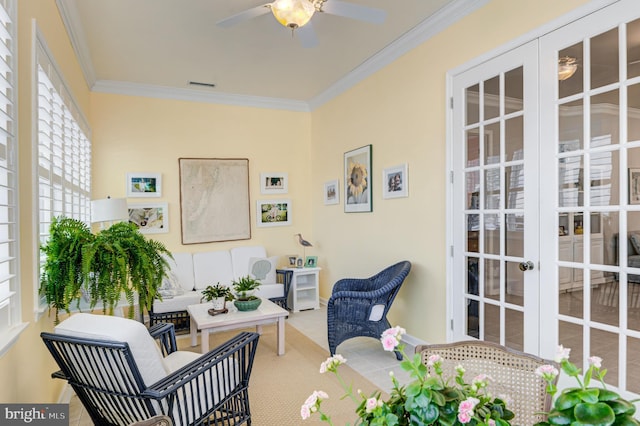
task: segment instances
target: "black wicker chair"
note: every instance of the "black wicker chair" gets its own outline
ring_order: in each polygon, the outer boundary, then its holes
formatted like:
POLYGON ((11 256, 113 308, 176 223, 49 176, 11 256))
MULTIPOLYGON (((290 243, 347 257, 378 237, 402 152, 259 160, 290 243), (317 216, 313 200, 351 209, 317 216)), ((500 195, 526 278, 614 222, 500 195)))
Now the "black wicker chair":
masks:
POLYGON ((248 385, 259 337, 256 333, 243 332, 204 355, 186 351, 177 351, 173 324, 159 324, 148 330, 139 322, 116 317, 78 313, 59 324, 54 333, 41 333, 42 339, 61 369, 51 377, 68 380, 95 425, 127 425, 161 415, 168 416, 174 425, 233 425, 252 424, 248 396, 248 385))
MULTIPOLYGON (((327 307, 328 342, 331 355, 336 354, 336 347, 345 340, 355 337, 362 336, 379 339, 383 331, 391 327, 386 317, 393 301, 411 268, 411 263, 407 261, 402 261, 385 269, 372 277, 364 279, 341 279, 335 283, 327 307)), ((402 354, 396 350, 396 356, 398 360, 402 359, 402 354)))

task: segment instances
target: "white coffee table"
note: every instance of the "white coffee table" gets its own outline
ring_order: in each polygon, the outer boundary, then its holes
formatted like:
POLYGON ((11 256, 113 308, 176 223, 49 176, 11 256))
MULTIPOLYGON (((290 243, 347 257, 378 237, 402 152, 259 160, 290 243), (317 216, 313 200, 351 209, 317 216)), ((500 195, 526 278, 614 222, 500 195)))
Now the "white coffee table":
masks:
POLYGON ((259 307, 253 311, 238 311, 232 302, 227 302, 226 306, 229 311, 228 313, 212 316, 207 311, 213 307, 212 303, 206 303, 190 305, 186 308, 190 316, 190 326, 191 346, 197 346, 197 332, 201 330, 201 352, 205 353, 209 351, 209 333, 237 329, 255 325, 257 333, 261 334, 261 325, 277 323, 277 351, 278 355, 284 355, 285 351, 285 331, 284 320, 288 315, 288 311, 275 304, 269 300, 263 298, 259 307))

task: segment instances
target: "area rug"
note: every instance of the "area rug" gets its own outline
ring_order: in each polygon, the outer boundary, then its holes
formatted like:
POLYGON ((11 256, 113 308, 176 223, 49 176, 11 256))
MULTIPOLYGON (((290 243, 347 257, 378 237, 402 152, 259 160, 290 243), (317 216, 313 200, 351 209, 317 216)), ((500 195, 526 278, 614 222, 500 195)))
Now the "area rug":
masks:
MULTIPOLYGON (((317 413, 307 420, 303 421, 300 415, 300 407, 314 390, 321 390, 328 393, 329 399, 323 402, 322 407, 323 411, 330 416, 334 425, 353 425, 357 418, 355 414, 356 403, 347 398, 341 400, 345 393, 334 374, 330 373, 319 374, 320 365, 329 356, 328 352, 291 326, 286 325, 285 355, 279 357, 276 352, 275 326, 264 326, 259 342, 250 381, 249 392, 252 417, 252 424, 256 426, 296 426, 328 424, 320 421, 320 417, 317 413)), ((369 380, 357 373, 346 364, 340 367, 340 372, 347 385, 351 384, 355 393, 359 388, 367 395, 377 389, 369 380)), ((236 334, 236 332, 215 333, 210 336, 210 348, 215 347, 236 334)), ((187 350, 188 339, 181 340, 179 345, 187 350)))

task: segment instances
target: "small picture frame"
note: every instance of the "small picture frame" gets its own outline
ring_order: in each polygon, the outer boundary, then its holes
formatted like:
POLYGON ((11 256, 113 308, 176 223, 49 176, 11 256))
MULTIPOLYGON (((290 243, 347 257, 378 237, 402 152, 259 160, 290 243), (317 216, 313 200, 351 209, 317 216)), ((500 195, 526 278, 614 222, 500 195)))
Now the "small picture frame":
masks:
POLYGON ((136 204, 128 204, 129 222, 135 224, 142 234, 149 234, 168 233, 169 231, 168 210, 168 203, 136 203, 136 204))
POLYGON ((628 168, 628 187, 629 205, 636 205, 640 204, 640 168, 628 168))
POLYGON ((307 256, 305 260, 305 264, 304 267, 309 268, 313 268, 317 267, 317 256, 307 256))
POLYGON ((291 225, 292 212, 291 211, 291 200, 282 199, 284 200, 258 200, 256 212, 257 224, 258 227, 263 227, 284 226, 291 225))
POLYGON ((291 268, 295 268, 297 265, 298 255, 288 255, 287 257, 288 263, 288 267, 291 268))
POLYGON ((288 192, 288 173, 279 172, 275 173, 260 173, 260 186, 262 194, 284 194, 288 192))
POLYGON ((408 197, 408 166, 406 162, 405 164, 400 165, 383 169, 382 177, 383 199, 390 199, 395 198, 408 197))
POLYGON ((127 197, 161 197, 162 189, 161 173, 127 173, 127 181, 126 185, 127 193, 127 197))
POLYGON ((332 205, 339 204, 339 183, 337 179, 336 180, 332 180, 324 183, 324 205, 332 205))
POLYGON ((296 267, 298 268, 302 268, 303 266, 304 261, 303 260, 301 257, 299 257, 296 262, 296 267))

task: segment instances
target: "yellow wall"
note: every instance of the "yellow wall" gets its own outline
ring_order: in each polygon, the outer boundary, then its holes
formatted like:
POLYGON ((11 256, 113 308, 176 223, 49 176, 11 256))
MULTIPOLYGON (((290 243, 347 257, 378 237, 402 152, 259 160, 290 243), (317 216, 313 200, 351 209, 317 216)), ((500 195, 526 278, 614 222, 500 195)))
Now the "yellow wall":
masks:
POLYGON ((321 296, 328 298, 333 281, 344 276, 366 276, 399 259, 411 259, 414 267, 390 314, 391 323, 404 325, 410 334, 432 342, 445 340, 445 206, 446 172, 445 72, 499 46, 588 1, 584 0, 537 0, 496 0, 312 113, 302 113, 92 93, 88 92, 53 0, 19 0, 19 38, 19 113, 21 208, 21 271, 23 320, 31 324, 12 348, 0 358, 0 402, 32 402, 57 401, 62 383, 48 378, 55 368, 38 335, 40 331, 52 328, 51 320, 45 316, 34 324, 35 237, 28 219, 33 209, 31 151, 31 18, 35 17, 80 107, 88 117, 93 131, 94 153, 93 197, 124 197, 126 172, 162 172, 164 201, 169 203, 170 233, 155 236, 173 251, 224 249, 238 245, 263 244, 271 254, 300 253, 292 234, 300 232, 316 246, 306 253, 318 255, 322 267, 321 296), (281 197, 293 200, 293 227, 253 228, 251 240, 186 246, 180 244, 178 157, 245 157, 250 159, 251 211, 255 222, 255 199, 270 198, 259 193, 258 178, 260 172, 289 172, 289 193, 281 197), (343 187, 340 205, 324 206, 322 192, 324 182, 337 178, 343 186, 343 152, 369 144, 373 144, 373 213, 343 213, 343 187), (381 169, 406 162, 409 166, 409 198, 381 200, 381 169))
POLYGON ((94 93, 92 97, 93 163, 93 180, 92 191, 95 198, 114 197, 126 197, 126 176, 128 172, 162 172, 162 198, 128 198, 129 203, 152 202, 169 202, 169 233, 152 235, 174 252, 191 251, 221 250, 240 245, 264 245, 269 255, 283 255, 299 252, 294 233, 309 234, 312 214, 308 199, 311 175, 310 162, 310 115, 305 113, 208 104, 94 93), (249 158, 251 225, 252 240, 188 245, 181 245, 179 174, 178 160, 182 158, 249 158), (257 227, 255 223, 256 200, 291 199, 292 226, 257 227), (261 172, 288 172, 288 194, 264 195, 260 193, 259 180, 261 172))

